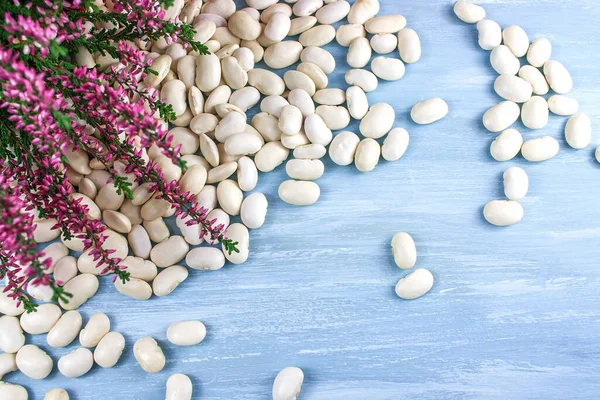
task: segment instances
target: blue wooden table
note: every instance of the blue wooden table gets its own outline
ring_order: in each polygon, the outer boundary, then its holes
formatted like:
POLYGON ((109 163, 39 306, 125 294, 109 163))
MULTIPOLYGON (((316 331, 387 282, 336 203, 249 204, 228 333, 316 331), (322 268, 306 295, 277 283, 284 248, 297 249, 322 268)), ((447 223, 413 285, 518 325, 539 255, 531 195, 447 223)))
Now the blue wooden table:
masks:
MULTIPOLYGON (((499 101, 492 88, 496 75, 489 63, 489 53, 478 48, 475 26, 464 24, 453 15, 450 0, 406 1, 382 0, 381 14, 401 12, 422 38, 423 56, 419 63, 409 66, 402 81, 381 84, 377 92, 369 94, 369 102, 389 101, 397 112, 396 126, 410 130, 410 148, 398 163, 381 163, 372 174, 361 174, 352 167, 337 167, 327 158, 325 176, 318 181, 323 193, 317 205, 303 209, 285 205, 276 197, 277 185, 286 177, 283 168, 261 177, 257 190, 264 192, 270 203, 266 226, 251 233, 251 257, 244 266, 228 266, 217 272, 192 271, 189 278, 170 296, 138 303, 117 293, 106 277, 98 294, 80 310, 86 317, 99 310, 108 313, 115 329, 125 335, 128 347, 116 368, 106 370, 96 367, 87 376, 73 380, 64 379, 56 369, 46 381, 32 381, 15 372, 6 380, 25 385, 36 400, 54 386, 68 389, 73 399, 163 400, 166 378, 176 372, 188 374, 194 383, 194 399, 270 399, 272 381, 279 370, 293 364, 306 372, 300 400, 409 399, 600 399, 600 165, 593 160, 594 146, 578 152, 567 147, 562 134, 566 119, 552 116, 545 130, 532 132, 519 125, 526 138, 552 134, 562 145, 558 157, 533 166, 520 158, 504 164, 490 159, 488 148, 494 136, 482 127, 482 112, 499 101), (403 301, 394 294, 394 285, 405 273, 394 265, 388 244, 396 231, 411 232, 418 248, 418 266, 431 270, 437 280, 431 292, 417 301, 403 301), (520 165, 530 176, 530 192, 522 202, 526 213, 521 223, 509 228, 495 228, 482 219, 482 207, 487 201, 503 197, 501 174, 509 165, 520 165), (133 358, 132 343, 144 334, 156 337, 169 359, 163 371, 153 376, 142 371, 133 358), (166 329, 173 321, 199 318, 208 326, 207 340, 192 348, 176 347, 166 341, 166 329), (451 112, 442 122, 420 127, 409 121, 409 110, 417 101, 438 96, 447 100, 451 112)), ((597 25, 600 20, 600 4, 595 0, 489 0, 484 3, 489 17, 503 25, 520 24, 533 38, 544 36, 553 42, 553 57, 567 65, 575 80, 574 94, 598 131, 600 124, 600 37, 597 25)), ((331 77, 331 87, 344 87, 345 50, 331 43, 339 67, 331 77)), ((44 334, 29 340, 48 349, 44 334)), ((78 345, 51 352, 55 360, 78 345)), ((592 143, 600 144, 597 134, 592 143)))

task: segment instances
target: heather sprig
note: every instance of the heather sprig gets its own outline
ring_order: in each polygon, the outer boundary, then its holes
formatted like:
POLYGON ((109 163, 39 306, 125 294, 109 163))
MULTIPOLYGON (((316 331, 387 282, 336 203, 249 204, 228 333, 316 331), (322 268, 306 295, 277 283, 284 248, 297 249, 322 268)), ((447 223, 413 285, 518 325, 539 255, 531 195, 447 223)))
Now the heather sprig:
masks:
POLYGON ((191 193, 182 193, 176 181, 167 181, 157 163, 148 157, 146 150, 154 146, 184 170, 185 164, 179 157, 179 146, 173 148, 163 123, 153 117, 157 114, 165 121, 176 119, 172 107, 162 102, 156 89, 142 84, 146 74, 153 73, 151 60, 135 43, 163 41, 167 44, 177 42, 202 54, 208 53, 206 47, 195 41, 193 28, 177 19, 165 20, 165 9, 172 5, 172 0, 123 0, 102 5, 92 0, 16 0, 0 2, 0 201, 2 217, 0 224, 0 278, 8 277, 6 290, 30 312, 36 308, 26 292, 28 285, 48 285, 53 291, 55 300, 68 301, 69 296, 50 273, 51 262, 37 247, 33 237, 35 208, 38 218, 53 218, 64 239, 79 238, 103 274, 110 273, 125 283, 130 275, 120 264, 121 260, 113 255, 114 250, 103 248, 106 227, 100 220, 92 219, 82 199, 74 197, 75 189, 67 176, 68 152, 81 149, 105 165, 118 194, 133 199, 133 184, 149 183, 157 198, 169 201, 177 216, 188 218, 187 225, 200 224, 201 235, 208 235, 212 242, 220 242, 227 253, 237 252, 236 243, 225 237, 224 227, 206 219, 207 210, 199 205, 191 193), (77 64, 77 58, 70 57, 84 50, 95 55, 110 55, 114 60, 114 64, 92 67, 77 64))

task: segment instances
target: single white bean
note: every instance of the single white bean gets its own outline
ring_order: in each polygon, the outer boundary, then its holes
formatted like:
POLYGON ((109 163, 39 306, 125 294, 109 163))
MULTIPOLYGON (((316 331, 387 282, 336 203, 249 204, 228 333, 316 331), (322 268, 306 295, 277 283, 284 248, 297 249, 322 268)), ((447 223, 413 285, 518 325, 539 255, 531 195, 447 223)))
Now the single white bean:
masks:
POLYGON ((0 382, 0 397, 4 399, 17 400, 28 400, 28 394, 26 389, 20 385, 12 384, 4 382, 0 382))
POLYGON ((434 280, 433 276, 430 271, 423 269, 418 269, 399 280, 395 288, 396 294, 401 298, 407 300, 411 300, 419 298, 431 290, 434 280))
POLYGON ((507 161, 512 159, 518 155, 523 144, 523 139, 521 133, 514 129, 507 129, 497 136, 490 146, 490 153, 493 158, 498 161, 507 161))
POLYGON ((552 52, 552 47, 551 43, 548 39, 544 38, 536 38, 531 44, 527 53, 527 60, 529 64, 537 68, 543 67, 546 62, 550 59, 552 52))
POLYGON ((64 314, 61 317, 47 335, 47 342, 51 347, 60 348, 65 347, 68 345, 78 336, 82 326, 83 321, 80 313, 76 311, 69 311, 64 314))
POLYGON ((406 18, 399 14, 389 14, 387 15, 375 17, 366 21, 365 26, 366 31, 372 34, 391 33, 395 33, 403 29, 406 25, 406 18))
POLYGON ((249 229, 258 229, 264 224, 267 212, 268 202, 263 193, 254 193, 244 199, 241 208, 241 220, 249 229))
POLYGON ((326 50, 322 48, 315 46, 307 46, 302 52, 300 58, 302 62, 310 62, 315 64, 319 66, 326 74, 330 74, 334 71, 336 64, 334 57, 326 50))
POLYGON ((408 233, 400 232, 395 234, 391 241, 392 253, 395 262, 398 267, 402 269, 410 269, 416 264, 417 256, 416 247, 413 239, 408 233))
POLYGON ((487 129, 492 132, 499 132, 509 128, 512 124, 516 122, 519 117, 521 111, 519 107, 516 103, 509 101, 504 101, 487 110, 483 117, 483 123, 486 128, 487 129))
POLYGON ((430 124, 444 118, 448 113, 448 105, 442 98, 432 98, 416 104, 411 110, 411 117, 414 122, 418 124, 430 124))
POLYGON ((186 280, 188 276, 188 272, 186 268, 178 265, 176 265, 166 268, 158 274, 152 283, 152 287, 153 291, 156 296, 165 296, 169 294, 179 286, 182 282, 186 280))
POLYGON ((337 134, 333 139, 329 148, 329 154, 332 161, 336 164, 342 166, 350 165, 354 160, 356 150, 360 142, 360 138, 352 132, 345 131, 337 134))
POLYGON ((529 39, 525 31, 519 26, 515 25, 511 25, 504 28, 502 34, 504 46, 505 45, 510 48, 514 55, 519 58, 524 56, 527 54, 529 47, 529 39))
POLYGON ((373 73, 369 71, 360 69, 353 69, 346 72, 345 77, 346 82, 348 85, 360 87, 363 91, 367 92, 371 92, 377 89, 378 83, 377 76, 373 73))
POLYGON ((568 92, 572 89, 573 85, 572 77, 569 72, 564 65, 557 61, 549 60, 544 65, 543 71, 546 78, 548 82, 550 87, 558 94, 564 94, 568 92))
MULTIPOLYGON (((11 372, 14 372, 18 370, 16 363, 16 354, 8 353, 0 353, 0 381, 4 378, 4 374, 5 375, 11 372)), ((0 387, 0 394, 3 394, 1 386, 0 387)), ((5 397, 8 399, 13 399, 13 397, 5 397)), ((0 386, 2 383, 0 382, 0 386)))
POLYGON ((373 105, 361 121, 359 128, 362 135, 367 138, 379 139, 387 134, 391 129, 395 121, 395 111, 391 105, 382 102, 373 105))
POLYGON ((553 95, 548 99, 548 103, 550 111, 556 115, 567 116, 573 115, 579 111, 579 105, 578 101, 574 98, 569 97, 562 95, 553 95))
POLYGON ((299 133, 302 127, 303 118, 302 113, 300 109, 293 105, 286 105, 282 110, 279 119, 278 126, 282 133, 286 135, 293 135, 299 133))
POLYGON ((521 221, 524 212, 522 206, 517 201, 509 200, 494 200, 487 203, 484 208, 483 213, 484 217, 490 224, 498 226, 508 226, 513 225, 521 221))
POLYGON ((466 0, 458 0, 455 4, 453 8, 454 12, 458 18, 467 23, 476 23, 480 21, 485 18, 486 14, 485 9, 482 7, 466 0))
POLYGON ((236 181, 230 180, 224 180, 218 184, 217 189, 217 197, 222 209, 230 215, 233 216, 239 215, 243 198, 243 193, 236 181))
POLYGON ((527 101, 531 98, 533 91, 532 85, 524 79, 511 74, 502 74, 495 80, 494 89, 498 95, 506 100, 509 100, 518 103, 522 103, 527 101))
POLYGON ((81 345, 85 347, 91 348, 96 346, 99 342, 110 330, 110 321, 106 314, 102 313, 94 313, 90 318, 88 322, 84 328, 79 334, 79 340, 81 345))
POLYGON ((166 395, 165 400, 191 400, 193 391, 193 386, 191 381, 189 377, 183 374, 174 374, 169 377, 166 386, 166 395))
POLYGON ((373 59, 371 63, 371 69, 374 74, 379 78, 388 81, 395 81, 400 79, 404 76, 405 72, 405 68, 404 64, 401 60, 393 58, 382 56, 378 56, 373 59))
POLYGON ((152 249, 150 257, 152 261, 159 267, 164 268, 175 264, 184 259, 189 250, 189 246, 183 237, 175 235, 164 241, 155 245, 152 249))
POLYGON ((549 87, 548 83, 543 75, 540 70, 530 65, 526 65, 521 67, 518 74, 519 76, 527 81, 531 84, 534 94, 539 95, 544 95, 549 92, 549 87))
POLYGON ((99 285, 98 279, 94 274, 84 273, 75 277, 65 284, 64 287, 65 292, 71 293, 73 296, 66 301, 61 299, 59 303, 62 308, 66 310, 74 310, 78 308, 95 295, 98 289, 99 285))
POLYGON ((165 355, 155 339, 148 337, 142 337, 136 341, 133 348, 134 356, 136 360, 143 370, 149 373, 156 373, 161 371, 164 367, 166 363, 165 355))
POLYGON ((570 147, 576 149, 582 149, 586 147, 591 143, 592 135, 591 119, 584 113, 580 112, 571 116, 568 120, 565 129, 565 138, 570 147))
POLYGON ((305 118, 304 124, 304 130, 309 140, 314 144, 320 144, 326 146, 332 141, 333 135, 331 131, 327 126, 323 119, 317 114, 313 114, 305 118))
POLYGON ((549 136, 545 136, 525 141, 521 149, 521 153, 525 159, 531 162, 538 162, 547 160, 554 157, 559 151, 559 144, 557 140, 549 136))
POLYGON ((306 145, 299 146, 294 149, 293 154, 294 158, 299 159, 319 159, 325 156, 327 150, 324 145, 316 144, 308 144, 306 145))
POLYGON ((398 32, 398 47, 400 56, 402 60, 406 63, 416 63, 420 59, 421 55, 421 45, 419 37, 417 33, 412 29, 408 28, 404 28, 398 32))
POLYGON ((274 380, 272 394, 273 400, 294 400, 299 396, 304 379, 304 373, 300 368, 294 367, 287 367, 280 371, 274 380))
POLYGON ((19 349, 16 355, 16 364, 19 370, 29 378, 38 380, 46 378, 52 370, 53 366, 53 362, 50 356, 44 351, 37 346, 33 345, 25 345, 19 349))
POLYGON ((5 315, 0 318, 0 349, 6 353, 16 353, 25 343, 25 337, 18 318, 14 316, 9 316, 5 315))
POLYGON ((192 320, 188 321, 182 321, 176 322, 170 325, 167 330, 167 339, 172 343, 179 346, 189 346, 196 345, 203 341, 206 336, 206 327, 201 321, 192 320))
POLYGON ((191 268, 201 270, 217 270, 222 268, 225 263, 225 258, 222 251, 213 247, 199 247, 191 250, 186 257, 186 263, 191 268))
POLYGON ((384 34, 376 34, 371 37, 370 41, 370 45, 373 51, 374 51, 378 54, 388 54, 398 48, 398 39, 396 35, 389 33, 384 34))
POLYGON ((519 60, 506 45, 499 45, 492 50, 490 54, 490 62, 495 71, 499 74, 506 74, 515 75, 519 72, 520 66, 520 62, 519 60))
POLYGON ((320 195, 320 189, 318 185, 311 181, 300 181, 288 180, 281 183, 278 190, 279 197, 286 203, 298 206, 305 206, 314 204, 318 199, 320 195))
POLYGON ((533 96, 531 99, 524 103, 521 110, 521 118, 524 125, 531 129, 542 129, 547 125, 549 116, 548 104, 545 98, 538 96, 533 96))
POLYGON ((525 171, 521 168, 517 167, 510 167, 504 172, 503 177, 504 193, 509 200, 520 200, 525 197, 528 191, 529 184, 529 180, 527 175, 525 171))
POLYGON ((404 154, 409 144, 409 134, 405 129, 401 128, 396 128, 391 130, 385 139, 381 148, 382 156, 386 161, 396 161, 401 158, 404 154))
POLYGON ((118 332, 110 332, 103 337, 94 351, 93 356, 95 362, 102 368, 112 368, 119 360, 125 347, 125 338, 118 332))
POLYGON ((378 163, 381 151, 380 146, 378 142, 371 138, 364 138, 358 145, 356 149, 355 158, 354 162, 357 169, 362 172, 369 172, 373 170, 378 163))
POLYGON ((94 361, 92 352, 89 349, 81 347, 61 357, 58 362, 58 369, 65 377, 72 378, 76 378, 85 375, 92 368, 94 361))
POLYGON ((502 43, 502 31, 498 23, 492 20, 488 19, 483 19, 477 22, 477 28, 479 37, 478 40, 480 47, 485 50, 491 50, 502 43))
POLYGON ((297 159, 293 159, 286 163, 286 171, 289 177, 293 179, 303 180, 307 181, 319 179, 323 175, 324 171, 324 165, 322 161, 318 160, 297 159))
POLYGON ((225 236, 237 243, 236 247, 239 252, 233 252, 229 254, 222 245, 222 249, 227 260, 236 265, 245 263, 249 256, 249 233, 247 228, 243 224, 235 223, 229 226, 225 232, 225 236))
POLYGON ((362 120, 369 110, 369 105, 367 97, 364 91, 361 87, 357 86, 350 86, 346 91, 346 101, 349 113, 353 118, 358 120, 362 120))
POLYGON ((369 62, 372 53, 371 48, 369 41, 366 37, 360 37, 356 38, 350 43, 349 48, 347 54, 346 60, 349 66, 353 68, 362 68, 366 66, 369 62))
POLYGON ((342 106, 337 106, 321 105, 316 108, 316 114, 320 116, 323 120, 328 128, 333 131, 336 130, 340 130, 345 128, 349 125, 350 121, 350 115, 347 109, 342 106))
POLYGON ((63 313, 58 306, 54 304, 47 303, 38 306, 36 312, 23 314, 20 319, 21 326, 25 332, 35 335, 49 332, 55 325, 63 313))
POLYGON ((61 388, 55 388, 46 393, 43 400, 71 400, 67 391, 61 388))

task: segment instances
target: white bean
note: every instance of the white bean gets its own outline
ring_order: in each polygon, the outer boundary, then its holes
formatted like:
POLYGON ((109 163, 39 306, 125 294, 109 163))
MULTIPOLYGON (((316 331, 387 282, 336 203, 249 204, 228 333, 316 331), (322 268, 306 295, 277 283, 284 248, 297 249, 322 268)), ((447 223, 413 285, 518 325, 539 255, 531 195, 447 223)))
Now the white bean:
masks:
POLYGON ((274 380, 272 394, 273 400, 294 400, 299 396, 304 379, 304 373, 300 368, 294 367, 287 367, 280 371, 274 380))
POLYGON ((368 92, 375 91, 378 85, 377 76, 373 73, 369 71, 360 69, 353 69, 346 72, 345 77, 346 82, 348 85, 360 87, 363 91, 368 92))
POLYGON ((349 66, 353 68, 362 68, 366 66, 369 62, 372 53, 371 48, 369 41, 366 37, 358 37, 351 42, 348 50, 346 60, 349 66))
POLYGON ((222 268, 225 263, 225 258, 222 251, 216 248, 210 247, 200 247, 191 250, 186 257, 186 263, 191 268, 201 270, 217 270, 222 268))
POLYGON ((166 363, 166 360, 163 352, 156 340, 150 337, 142 337, 135 342, 133 349, 134 355, 138 363, 145 372, 152 373, 156 373, 161 371, 164 367, 166 363))
POLYGON ((372 34, 391 33, 395 33, 403 29, 406 25, 406 18, 399 14, 391 14, 387 15, 375 17, 366 21, 365 26, 366 31, 372 34))
POLYGON ((518 103, 522 103, 527 101, 531 98, 533 91, 532 85, 524 79, 511 74, 502 74, 495 80, 494 89, 498 95, 506 100, 509 100, 518 103))
POLYGON ((326 50, 319 47, 313 46, 307 46, 302 52, 300 58, 302 62, 310 62, 319 66, 326 74, 330 74, 334 71, 336 64, 334 57, 326 50))
POLYGON ((536 38, 531 44, 527 53, 527 60, 529 64, 537 68, 543 67, 546 62, 550 59, 552 52, 552 46, 549 40, 545 38, 536 38))
POLYGON ((78 308, 95 295, 98 289, 99 285, 98 279, 94 274, 84 273, 75 277, 65 284, 64 287, 65 292, 71 293, 73 296, 66 301, 59 299, 59 303, 64 310, 74 310, 78 308))
MULTIPOLYGON (((3 376, 11 372, 14 372, 18 370, 16 363, 16 354, 6 353, 0 353, 0 381, 5 377, 3 376)), ((2 386, 0 386, 0 396, 2 393, 2 386)), ((9 397, 5 397, 8 398, 13 399, 15 398, 9 397)), ((0 385, 2 385, 1 381, 0 385)))
POLYGON ((410 234, 404 232, 400 232, 395 234, 391 241, 392 253, 395 262, 398 267, 402 269, 410 269, 416 264, 417 256, 416 247, 414 241, 410 235, 410 234))
POLYGON ((414 122, 418 124, 430 124, 444 118, 448 113, 448 105, 442 98, 432 98, 416 104, 411 110, 411 117, 414 122))
POLYGON ((407 300, 411 300, 419 298, 431 290, 434 280, 433 276, 430 271, 423 269, 418 269, 399 280, 395 288, 396 294, 401 298, 407 300))
POLYGON ((92 368, 94 360, 92 352, 89 349, 81 347, 61 357, 58 362, 58 369, 65 377, 72 378, 76 378, 85 375, 92 368))
POLYGON ((380 146, 378 142, 371 138, 366 138, 361 141, 358 145, 356 149, 355 158, 354 162, 357 169, 362 172, 369 172, 373 170, 378 163, 381 151, 380 146))
POLYGON ((114 285, 118 292, 132 298, 136 300, 145 300, 149 299, 152 295, 152 289, 149 283, 144 280, 137 278, 131 276, 128 281, 124 282, 120 279, 115 280, 114 285))
POLYGON ((373 59, 371 63, 371 69, 374 74, 379 78, 388 81, 395 81, 400 79, 404 76, 405 72, 405 68, 404 64, 401 60, 393 58, 382 56, 378 56, 373 59))
POLYGON ((336 36, 336 32, 335 28, 330 25, 319 25, 311 28, 304 32, 299 36, 298 40, 304 47, 315 46, 319 47, 324 46, 332 41, 336 36))
POLYGON ((350 5, 347 1, 341 0, 339 1, 335 1, 326 5, 318 10, 315 15, 317 19, 320 24, 333 24, 340 21, 347 16, 350 10, 350 5))
POLYGON ((264 54, 264 61, 271 69, 279 69, 286 68, 297 62, 300 58, 300 55, 303 50, 303 46, 299 42, 291 40, 275 43, 267 48, 264 54))
POLYGON ((519 58, 524 56, 527 54, 529 47, 529 39, 525 31, 520 26, 514 25, 510 25, 505 28, 502 33, 503 41, 506 46, 510 48, 514 55, 519 58))
POLYGON ((565 129, 565 137, 568 144, 575 149, 582 149, 586 147, 591 143, 592 135, 591 119, 584 113, 580 112, 571 116, 568 120, 565 129))
POLYGON ((94 361, 102 368, 112 368, 119 360, 125 347, 125 339, 122 334, 115 332, 108 332, 100 341, 93 354, 94 361))
POLYGON ((360 141, 359 137, 352 132, 344 131, 336 135, 333 139, 329 148, 329 153, 330 157, 335 164, 342 166, 350 165, 354 160, 355 153, 360 141))
POLYGON ((376 34, 371 37, 370 41, 370 45, 373 51, 374 51, 378 54, 388 54, 398 48, 398 39, 396 35, 389 33, 384 34, 376 34))
POLYGON ((253 190, 256 186, 258 179, 258 174, 256 166, 253 160, 248 157, 243 157, 238 160, 237 173, 237 178, 238 184, 241 190, 245 191, 249 191, 253 190))
POLYGON ((544 65, 543 71, 546 78, 548 82, 550 87, 558 94, 564 94, 568 92, 572 89, 573 85, 572 77, 569 72, 564 65, 557 61, 549 60, 544 65))
POLYGON ((152 287, 153 291, 156 296, 165 296, 171 293, 181 283, 186 280, 188 276, 188 272, 186 268, 178 265, 174 265, 165 269, 158 274, 152 283, 152 287))
POLYGON ((286 135, 293 135, 299 133, 302 127, 303 118, 301 110, 295 106, 291 105, 286 105, 282 110, 279 119, 278 126, 282 133, 286 135))
POLYGON ((315 106, 311 97, 305 90, 301 89, 294 89, 289 92, 288 96, 288 100, 290 104, 296 106, 302 112, 302 116, 305 117, 314 113, 315 111, 315 106))
POLYGON ((504 172, 503 177, 504 193, 509 200, 520 200, 525 197, 527 193, 529 185, 529 181, 528 177, 526 173, 522 168, 516 167, 510 167, 504 172))
POLYGON ((408 146, 409 142, 409 134, 405 129, 401 128, 396 128, 391 130, 385 139, 381 148, 382 156, 386 161, 395 161, 401 158, 404 154, 408 146))
POLYGON ((341 106, 336 106, 322 105, 316 108, 316 114, 320 116, 324 121, 326 126, 331 130, 340 130, 345 128, 349 125, 350 121, 350 115, 348 111, 345 107, 341 106))
POLYGON ((273 95, 281 95, 285 89, 285 85, 283 81, 279 76, 272 72, 268 70, 256 68, 248 72, 248 84, 254 87, 259 90, 262 94, 266 96, 273 95))
POLYGON ((230 180, 224 180, 218 184, 217 189, 217 197, 222 209, 230 215, 233 216, 239 215, 243 198, 243 194, 236 181, 230 180))
POLYGON ((574 98, 569 97, 562 95, 553 95, 548 99, 548 103, 550 111, 556 115, 567 116, 573 115, 579 111, 579 105, 578 101, 574 98))
POLYGON ((53 366, 53 362, 50 356, 44 351, 37 346, 33 345, 25 345, 19 349, 16 355, 16 364, 19 370, 29 378, 38 380, 46 378, 52 370, 53 366))
POLYGON ((294 159, 287 162, 286 167, 286 171, 289 177, 294 179, 310 181, 308 180, 315 180, 319 178, 323 175, 324 171, 324 164, 319 160, 298 159, 294 159))
POLYGON ((314 204, 318 199, 320 195, 320 189, 318 185, 311 181, 300 181, 288 180, 281 183, 278 190, 279 197, 286 203, 299 206, 305 206, 314 204))
POLYGON ((175 235, 164 241, 155 245, 152 249, 150 257, 152 261, 159 267, 164 268, 175 264, 185 258, 186 255, 189 250, 189 246, 183 237, 175 235))
POLYGON ((390 131, 395 121, 395 112, 392 106, 386 103, 377 103, 371 107, 360 123, 359 129, 363 137, 377 139, 383 137, 390 131))
POLYGON ((61 388, 55 388, 46 393, 43 400, 68 400, 70 399, 69 395, 67 391, 61 388))
POLYGON ((455 4, 453 9, 458 18, 467 23, 476 23, 480 21, 485 18, 486 14, 485 9, 482 7, 466 0, 458 0, 455 4))
POLYGON ((223 246, 222 247, 225 257, 228 261, 234 264, 242 264, 246 262, 249 256, 249 233, 247 228, 243 224, 235 223, 229 226, 225 232, 225 236, 230 239, 234 242, 238 242, 236 246, 239 252, 235 252, 235 251, 230 254, 226 252, 223 246))
POLYGON ((264 224, 267 212, 268 202, 263 193, 253 193, 244 200, 241 207, 241 220, 249 229, 258 229, 264 224))
POLYGON ((408 28, 404 28, 398 32, 398 47, 400 56, 402 60, 406 63, 416 63, 420 59, 421 55, 421 47, 420 40, 418 34, 412 29, 408 28))
POLYGON ((3 399, 18 400, 28 400, 28 394, 26 389, 20 385, 12 384, 4 382, 0 382, 0 395, 3 399))
POLYGON ((5 315, 0 318, 0 349, 6 353, 16 353, 25 343, 25 337, 18 318, 14 316, 9 316, 5 315))
POLYGON ((294 5, 292 10, 295 16, 301 17, 310 15, 314 13, 323 6, 323 0, 298 0, 294 5))
POLYGON ((203 341, 206 336, 206 326, 200 321, 191 320, 189 321, 181 321, 171 324, 167 330, 167 339, 172 343, 179 346, 189 346, 196 345, 203 341))
POLYGON ((531 129, 542 129, 547 125, 549 116, 548 104, 544 97, 538 96, 533 96, 531 99, 524 103, 521 110, 521 118, 524 125, 531 129))
POLYGON ((493 158, 498 161, 507 161, 512 159, 518 155, 523 144, 523 138, 519 131, 512 129, 507 129, 500 134, 490 145, 490 153, 493 158))
POLYGON ((47 342, 51 347, 60 348, 65 347, 68 345, 78 336, 82 326, 82 317, 80 313, 76 311, 68 311, 61 317, 47 335, 47 342))
POLYGON ((191 400, 193 391, 193 386, 191 381, 189 377, 183 374, 174 374, 169 377, 166 386, 166 395, 165 400, 191 400))
POLYGON ((517 201, 509 200, 494 200, 487 203, 484 208, 483 213, 486 220, 491 224, 498 226, 509 226, 518 223, 523 218, 523 207, 517 201))
POLYGON ((509 128, 512 124, 516 122, 519 117, 521 111, 519 107, 516 103, 509 101, 504 101, 487 110, 483 117, 483 123, 486 128, 487 129, 492 132, 499 132, 509 128))
POLYGON ((323 145, 317 144, 308 144, 306 145, 299 146, 294 149, 293 154, 294 158, 299 159, 319 159, 325 156, 327 149, 323 145))
POLYGON ((320 144, 326 146, 332 141, 333 135, 331 131, 327 126, 323 119, 317 114, 313 114, 305 118, 304 124, 304 130, 309 140, 314 144, 320 144))
POLYGON ((346 101, 348 109, 350 114, 353 118, 358 120, 362 120, 369 110, 369 105, 367 97, 364 91, 361 87, 357 86, 350 86, 346 91, 346 101))
POLYGON ((557 140, 549 136, 544 136, 526 141, 521 148, 521 153, 525 159, 531 162, 538 162, 547 160, 554 157, 559 152, 559 144, 557 140))
POLYGON ((343 104, 346 100, 346 94, 342 89, 334 88, 329 89, 322 89, 317 91, 313 97, 313 100, 317 103, 323 105, 327 105, 334 106, 343 104))
POLYGON ((282 12, 275 12, 269 19, 263 33, 266 38, 272 41, 280 42, 287 36, 289 31, 291 27, 291 23, 290 16, 282 12))
POLYGON ((519 72, 520 66, 520 62, 518 58, 514 56, 512 52, 507 46, 503 45, 499 45, 492 50, 490 54, 490 62, 495 71, 499 74, 506 74, 515 75, 519 72))
POLYGON ((354 24, 363 24, 377 15, 380 9, 380 5, 378 0, 358 0, 352 4, 350 11, 347 18, 349 23, 354 24))
POLYGON ((315 26, 318 21, 316 17, 312 16, 305 16, 303 17, 298 17, 291 20, 290 31, 289 29, 288 36, 294 36, 302 33, 310 29, 315 26))
MULTIPOLYGON (((24 331, 30 334, 40 334, 49 332, 54 326, 62 315, 60 308, 54 304, 47 303, 38 306, 36 312, 23 314, 20 319, 20 324, 24 331)), ((70 293, 74 292, 68 291, 70 293)))
POLYGON ((502 43, 502 31, 499 25, 495 21, 488 19, 483 19, 476 23, 479 36, 478 41, 481 48, 485 50, 491 50, 502 43))
POLYGON ((79 334, 79 340, 82 346, 90 348, 95 347, 104 336, 109 332, 110 328, 110 321, 106 314, 102 313, 94 313, 90 318, 88 322, 84 328, 79 334))

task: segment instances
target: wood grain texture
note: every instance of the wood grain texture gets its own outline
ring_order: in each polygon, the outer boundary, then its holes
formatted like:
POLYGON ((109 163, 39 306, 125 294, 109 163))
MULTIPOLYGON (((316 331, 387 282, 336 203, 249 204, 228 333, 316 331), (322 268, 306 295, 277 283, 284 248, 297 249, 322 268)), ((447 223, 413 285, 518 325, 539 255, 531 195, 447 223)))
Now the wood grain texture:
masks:
MULTIPOLYGON (((32 381, 19 374, 8 375, 6 380, 25 385, 36 400, 54 386, 68 389, 73 399, 162 400, 167 376, 179 372, 190 375, 194 384, 194 399, 270 399, 272 381, 279 370, 294 364, 307 374, 300 399, 312 400, 597 399, 600 395, 600 167, 593 159, 593 147, 578 152, 567 147, 562 134, 566 118, 551 116, 548 126, 537 133, 518 126, 526 138, 550 134, 561 141, 561 153, 553 160, 533 165, 521 159, 499 164, 490 158, 488 148, 494 136, 481 126, 482 112, 499 101, 491 86, 496 76, 488 61, 489 53, 478 49, 475 26, 462 23, 452 13, 451 0, 407 1, 381 0, 381 14, 401 12, 422 38, 423 56, 398 83, 381 83, 377 92, 369 94, 371 104, 380 101, 392 103, 397 113, 396 126, 407 128, 411 135, 409 150, 398 163, 381 162, 372 174, 360 174, 352 167, 337 167, 327 158, 325 176, 319 180, 323 195, 315 206, 304 208, 287 207, 276 196, 277 186, 286 176, 283 168, 261 177, 258 188, 270 201, 268 220, 263 228, 251 233, 251 257, 247 264, 209 273, 196 270, 171 296, 140 303, 117 294, 106 277, 98 295, 81 309, 87 319, 95 310, 108 313, 115 329, 126 335, 127 349, 117 367, 106 371, 96 367, 85 377, 68 381, 55 369, 47 381, 32 381), (396 231, 410 231, 418 245, 418 266, 431 270, 437 280, 430 294, 416 301, 402 301, 394 295, 394 285, 405 273, 394 266, 388 244, 396 231), (530 192, 522 202, 526 216, 517 226, 501 229, 486 224, 480 213, 485 202, 502 196, 501 174, 509 165, 521 165, 530 176, 530 192), (154 376, 143 372, 132 356, 133 341, 146 334, 158 339, 168 358, 166 369, 154 376), (166 329, 173 321, 199 318, 208 326, 207 340, 191 348, 176 347, 166 342, 166 329), (451 113, 440 123, 419 127, 409 121, 408 113, 414 103, 437 95, 447 100, 451 113)), ((553 57, 568 66, 576 82, 573 92, 596 129, 600 126, 599 93, 600 39, 597 28, 600 6, 596 0, 491 0, 483 2, 489 17, 503 25, 521 24, 532 38, 544 36, 553 42, 553 57)), ((326 47, 335 54, 339 66, 330 78, 330 87, 344 87, 345 50, 332 43, 326 47)), ((44 334, 29 340, 48 349, 44 334)), ((52 352, 55 360, 76 346, 52 352)), ((597 133, 592 143, 600 144, 597 133)))

